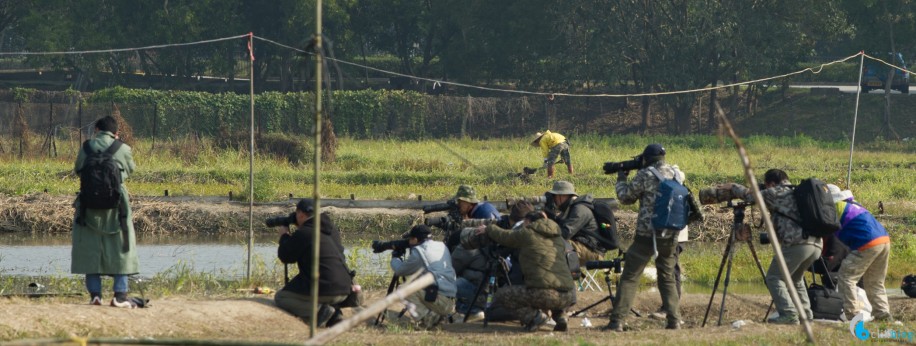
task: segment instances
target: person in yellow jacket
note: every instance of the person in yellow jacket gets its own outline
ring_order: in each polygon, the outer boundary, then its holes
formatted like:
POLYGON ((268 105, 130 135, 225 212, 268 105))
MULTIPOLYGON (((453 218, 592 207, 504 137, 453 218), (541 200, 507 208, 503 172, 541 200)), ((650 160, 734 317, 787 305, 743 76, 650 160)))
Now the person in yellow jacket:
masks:
POLYGON ((554 166, 559 158, 566 164, 569 174, 574 174, 574 169, 570 157, 569 144, 567 140, 563 135, 546 130, 544 133, 539 132, 533 137, 535 138, 531 143, 532 146, 539 147, 543 156, 545 159, 542 167, 547 169, 547 174, 548 178, 552 178, 554 174, 554 166))

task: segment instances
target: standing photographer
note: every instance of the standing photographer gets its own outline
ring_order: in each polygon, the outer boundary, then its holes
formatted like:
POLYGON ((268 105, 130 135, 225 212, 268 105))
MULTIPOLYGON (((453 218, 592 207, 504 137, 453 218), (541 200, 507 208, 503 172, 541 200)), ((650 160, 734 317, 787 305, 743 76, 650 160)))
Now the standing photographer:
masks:
POLYGON ((683 183, 685 174, 676 167, 664 162, 665 150, 660 144, 651 144, 646 147, 641 155, 637 157, 641 167, 632 181, 627 182, 629 171, 624 169, 618 171, 616 190, 618 201, 623 204, 632 204, 638 201, 640 206, 636 226, 636 234, 632 244, 626 252, 623 272, 620 278, 617 300, 610 317, 610 323, 604 328, 619 332, 623 331, 624 319, 629 312, 638 289, 639 280, 647 264, 657 250, 656 262, 658 277, 657 283, 667 320, 666 329, 680 329, 679 298, 674 274, 677 261, 676 255, 678 231, 670 230, 655 230, 652 225, 656 193, 661 182, 652 169, 666 179, 673 179, 683 183))
POLYGON ((404 249, 395 249, 392 253, 392 258, 390 264, 395 276, 408 276, 422 270, 430 271, 435 277, 435 283, 422 291, 418 291, 406 298, 409 303, 407 308, 412 318, 418 321, 421 327, 428 329, 434 328, 444 321, 454 310, 457 287, 455 283, 456 277, 450 254, 444 243, 429 238, 431 231, 426 225, 416 225, 405 235, 408 240, 410 255, 406 261, 401 259, 404 249))
POLYGON ((832 196, 839 214, 841 225, 841 229, 837 233, 837 238, 851 249, 849 255, 841 262, 839 280, 839 291, 843 297, 843 310, 847 319, 852 319, 862 308, 862 303, 858 301, 856 290, 856 282, 862 279, 867 298, 874 310, 873 315, 876 321, 893 321, 889 307, 884 283, 887 273, 888 259, 890 255, 890 240, 889 235, 885 229, 868 210, 854 200, 852 193, 848 190, 841 190, 837 185, 827 184, 828 189, 832 196))
MULTIPOLYGON (((296 263, 299 270, 298 274, 276 293, 275 300, 278 307, 298 317, 306 323, 310 322, 312 307, 311 293, 312 281, 311 277, 314 223, 314 205, 312 199, 302 199, 297 203, 295 213, 290 215, 291 219, 285 221, 278 228, 279 238, 278 257, 283 264, 296 263), (294 233, 289 234, 289 221, 294 221, 298 228, 294 233)), ((316 325, 322 326, 334 315, 335 309, 332 305, 342 303, 351 291, 351 278, 344 262, 344 251, 337 228, 327 214, 320 214, 320 238, 318 297, 318 309, 316 325)), ((270 226, 272 220, 268 220, 270 226)))
MULTIPOLYGON (((812 319, 813 315, 803 278, 804 274, 820 256, 823 243, 819 237, 807 236, 801 225, 795 221, 801 219, 793 188, 786 173, 779 169, 770 169, 764 175, 764 189, 760 191, 767 209, 771 212, 772 221, 779 241, 787 269, 791 275, 792 283, 796 289, 807 318, 812 319)), ((789 294, 775 258, 774 257, 766 274, 765 280, 776 307, 779 317, 768 319, 767 323, 782 324, 799 324, 799 313, 790 299, 789 294)), ((754 201, 752 191, 739 184, 733 184, 731 190, 734 196, 741 197, 748 201, 754 201)))
POLYGON ((525 284, 504 287, 497 291, 494 300, 500 302, 505 308, 516 311, 516 316, 525 324, 526 331, 536 331, 548 321, 548 317, 539 309, 550 310, 556 324, 554 331, 567 331, 568 324, 565 310, 576 303, 576 290, 566 261, 565 244, 558 225, 541 212, 531 212, 525 216, 524 227, 518 230, 505 230, 494 224, 478 229, 477 234, 486 234, 496 243, 520 250, 518 256, 525 284))

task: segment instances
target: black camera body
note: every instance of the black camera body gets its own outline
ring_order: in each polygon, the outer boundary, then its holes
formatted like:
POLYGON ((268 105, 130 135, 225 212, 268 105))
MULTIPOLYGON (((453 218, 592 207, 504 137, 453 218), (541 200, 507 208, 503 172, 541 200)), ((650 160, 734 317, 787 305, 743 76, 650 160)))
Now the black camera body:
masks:
POLYGON ((284 216, 279 216, 267 218, 265 221, 266 227, 273 227, 295 225, 297 222, 296 217, 296 213, 294 212, 288 215, 284 216))
MULTIPOLYGON (((397 239, 399 240, 384 241, 374 240, 371 245, 373 253, 381 253, 385 251, 392 250, 395 254, 399 253, 403 255, 407 250, 410 246, 408 239, 397 239)), ((399 255, 394 257, 400 257, 399 255)))
POLYGON ((616 173, 620 171, 629 171, 638 169, 642 168, 642 160, 640 156, 637 156, 630 160, 618 162, 607 162, 603 165, 603 169, 605 174, 612 174, 616 173))
POLYGON ((623 258, 619 257, 612 260, 600 261, 587 261, 585 264, 586 269, 590 270, 599 269, 609 269, 616 273, 622 273, 622 266, 623 258))

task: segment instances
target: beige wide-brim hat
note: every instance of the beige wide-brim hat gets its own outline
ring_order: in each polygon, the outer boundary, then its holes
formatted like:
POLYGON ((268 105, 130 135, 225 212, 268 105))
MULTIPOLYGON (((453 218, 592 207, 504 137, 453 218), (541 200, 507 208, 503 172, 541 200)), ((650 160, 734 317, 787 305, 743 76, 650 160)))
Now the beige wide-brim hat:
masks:
POLYGON ((834 202, 843 201, 854 197, 850 190, 841 190, 838 186, 831 184, 827 184, 828 191, 830 192, 834 202))
POLYGON ((543 133, 542 132, 538 132, 534 135, 533 139, 534 138, 530 144, 533 146, 538 146, 540 140, 543 135, 543 133))
POLYGON ((578 196, 574 189, 574 185, 570 182, 561 180, 555 182, 552 189, 548 192, 554 195, 573 195, 578 196))

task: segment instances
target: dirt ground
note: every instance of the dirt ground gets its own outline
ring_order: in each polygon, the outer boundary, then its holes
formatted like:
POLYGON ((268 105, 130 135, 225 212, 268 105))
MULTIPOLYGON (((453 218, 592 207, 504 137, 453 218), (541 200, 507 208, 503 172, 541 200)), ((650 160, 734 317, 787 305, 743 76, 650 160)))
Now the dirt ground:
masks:
MULTIPOLYGON (((38 339, 105 338, 171 342, 184 339, 232 342, 301 344, 309 337, 308 326, 275 307, 270 295, 253 295, 233 298, 212 298, 174 297, 153 298, 150 307, 145 309, 125 309, 87 305, 83 298, 0 299, 0 340, 38 344, 53 344, 38 339)), ((677 344, 761 344, 804 344, 805 337, 801 327, 760 324, 770 298, 764 295, 729 295, 722 327, 715 326, 721 294, 716 296, 707 327, 701 327, 709 294, 687 294, 682 301, 681 310, 685 323, 682 331, 663 330, 663 320, 631 316, 628 322, 629 331, 620 334, 600 331, 600 327, 606 325, 608 304, 604 303, 586 312, 593 328, 582 327, 582 317, 571 318, 569 333, 552 332, 546 327, 536 333, 525 333, 517 323, 492 323, 484 329, 482 322, 446 325, 439 331, 413 331, 408 324, 396 322, 395 306, 391 310, 388 324, 382 327, 366 325, 355 328, 334 340, 335 344, 491 344, 515 345, 552 344, 653 344, 673 342, 677 344), (732 328, 731 323, 743 319, 747 324, 740 328, 732 328)), ((813 326, 816 339, 825 344, 848 343, 854 341, 846 324, 815 322, 813 326)), ((900 331, 916 331, 916 299, 894 298, 890 302, 897 318, 906 322, 899 326, 888 326, 900 331)), ((655 311, 661 304, 657 293, 647 288, 638 297, 634 308, 641 312, 655 311)), ((575 311, 606 296, 605 292, 581 292, 575 311)), ((368 292, 369 303, 381 297, 383 292, 368 292)), ((870 325, 875 334, 879 325, 870 325)))

